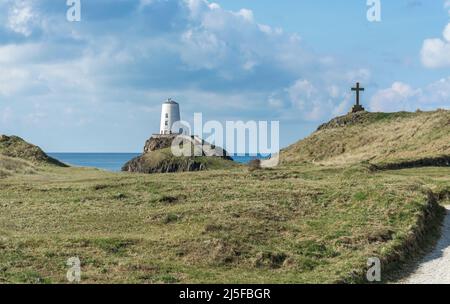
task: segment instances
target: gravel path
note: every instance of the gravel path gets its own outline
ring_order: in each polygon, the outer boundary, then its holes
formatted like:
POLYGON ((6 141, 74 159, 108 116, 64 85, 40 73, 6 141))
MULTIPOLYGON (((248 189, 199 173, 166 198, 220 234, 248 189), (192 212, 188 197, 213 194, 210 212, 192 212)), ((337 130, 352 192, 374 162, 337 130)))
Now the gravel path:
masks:
POLYGON ((421 261, 419 266, 409 277, 401 282, 405 284, 450 284, 450 206, 446 206, 447 213, 442 230, 442 235, 435 249, 430 253, 421 261))

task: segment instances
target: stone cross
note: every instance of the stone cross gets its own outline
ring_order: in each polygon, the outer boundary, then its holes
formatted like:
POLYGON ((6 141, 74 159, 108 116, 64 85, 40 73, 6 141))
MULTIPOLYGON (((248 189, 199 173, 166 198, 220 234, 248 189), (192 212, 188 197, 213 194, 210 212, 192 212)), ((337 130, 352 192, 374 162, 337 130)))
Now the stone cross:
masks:
POLYGON ((356 91, 356 105, 359 106, 360 104, 360 92, 364 91, 365 89, 361 87, 360 88, 360 84, 358 81, 355 88, 351 88, 352 91, 356 91))

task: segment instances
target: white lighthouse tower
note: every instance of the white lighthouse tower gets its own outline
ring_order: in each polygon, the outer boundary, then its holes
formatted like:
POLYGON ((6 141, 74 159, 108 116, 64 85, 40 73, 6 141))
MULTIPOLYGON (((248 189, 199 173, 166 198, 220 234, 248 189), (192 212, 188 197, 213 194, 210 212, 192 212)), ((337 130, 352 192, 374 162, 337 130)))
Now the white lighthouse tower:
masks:
POLYGON ((179 131, 173 132, 172 127, 175 123, 180 121, 180 113, 179 104, 171 99, 170 98, 165 102, 163 103, 162 108, 161 116, 160 133, 162 135, 166 135, 176 133, 180 132, 179 131))

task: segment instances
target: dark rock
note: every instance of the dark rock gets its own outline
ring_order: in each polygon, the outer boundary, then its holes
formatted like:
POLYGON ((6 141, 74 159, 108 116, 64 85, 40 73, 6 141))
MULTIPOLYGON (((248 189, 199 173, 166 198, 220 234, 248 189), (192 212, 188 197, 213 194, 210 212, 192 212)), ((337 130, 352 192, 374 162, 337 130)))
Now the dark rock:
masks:
POLYGON ((207 169, 203 163, 195 161, 195 158, 191 159, 192 158, 171 159, 165 160, 153 166, 149 164, 145 156, 140 156, 133 159, 128 162, 122 167, 122 171, 126 172, 151 173, 167 173, 182 172, 201 171, 207 169))
POLYGON ((174 139, 178 136, 176 135, 162 135, 158 137, 154 136, 147 140, 144 147, 144 154, 146 153, 150 153, 150 152, 167 148, 170 148, 174 139))
POLYGON ((351 113, 364 112, 365 110, 365 108, 363 106, 359 105, 354 105, 351 110, 351 113))

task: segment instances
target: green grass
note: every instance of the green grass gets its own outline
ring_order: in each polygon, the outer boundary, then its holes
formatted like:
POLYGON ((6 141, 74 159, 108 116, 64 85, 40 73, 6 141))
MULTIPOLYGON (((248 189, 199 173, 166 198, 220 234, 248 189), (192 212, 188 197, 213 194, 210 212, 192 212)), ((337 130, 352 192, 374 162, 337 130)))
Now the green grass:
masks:
POLYGON ((450 189, 449 168, 429 168, 379 172, 371 172, 365 166, 339 167, 324 167, 303 164, 250 172, 244 167, 188 173, 143 175, 123 173, 110 173, 93 169, 74 168, 38 167, 35 174, 14 173, 0 179, 0 282, 19 283, 51 283, 66 282, 67 259, 75 256, 80 257, 83 283, 328 283, 350 279, 364 269, 368 258, 375 256, 388 257, 399 250, 412 230, 418 225, 418 221, 428 203, 428 192, 432 190, 437 193, 450 189))

